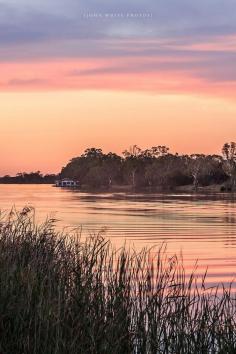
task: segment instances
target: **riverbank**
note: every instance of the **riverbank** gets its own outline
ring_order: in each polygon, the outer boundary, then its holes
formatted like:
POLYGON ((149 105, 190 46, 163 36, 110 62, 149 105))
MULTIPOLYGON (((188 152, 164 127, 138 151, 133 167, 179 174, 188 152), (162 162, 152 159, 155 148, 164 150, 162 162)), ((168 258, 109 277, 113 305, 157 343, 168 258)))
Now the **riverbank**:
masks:
POLYGON ((206 289, 206 276, 198 279, 194 273, 186 278, 181 259, 175 256, 167 258, 163 248, 152 252, 145 250, 138 252, 121 249, 118 253, 113 249, 111 244, 100 236, 84 239, 75 233, 63 234, 55 232, 54 220, 47 220, 43 225, 35 225, 30 208, 25 208, 21 213, 13 213, 1 220, 0 235, 0 282, 1 330, 4 334, 0 339, 0 348, 3 353, 43 354, 48 353, 72 354, 83 353, 178 353, 233 353, 236 348, 236 336, 235 319, 236 307, 232 291, 222 287, 206 289))
MULTIPOLYGON (((75 187, 69 188, 73 190, 78 190, 84 192, 94 192, 99 193, 99 192, 122 193, 142 193, 146 194, 157 193, 189 193, 193 194, 202 193, 208 194, 219 193, 223 193, 232 194, 232 192, 227 190, 224 184, 214 184, 207 186, 199 186, 197 190, 192 185, 188 185, 175 187, 136 187, 136 188, 131 185, 116 185, 96 187, 93 188, 86 185, 83 185, 79 187, 75 187)), ((55 185, 51 183, 1 183, 0 181, 0 185, 17 185, 21 186, 28 185, 50 185, 55 188, 55 185)), ((65 188, 67 187, 62 187, 65 188)))
MULTIPOLYGON (((135 188, 131 185, 115 185, 107 187, 93 188, 89 188, 89 187, 85 185, 80 188, 78 188, 82 191, 89 192, 93 191, 96 192, 127 193, 144 193, 148 194, 153 193, 173 193, 177 192, 182 193, 190 193, 194 194, 199 193, 207 193, 205 194, 212 193, 222 193, 224 187, 223 183, 219 185, 215 184, 214 185, 204 186, 199 186, 197 190, 192 186, 194 185, 189 185, 174 187, 165 187, 167 188, 159 187, 137 187, 135 188)), ((230 195, 230 192, 224 191, 225 193, 229 193, 230 195)))

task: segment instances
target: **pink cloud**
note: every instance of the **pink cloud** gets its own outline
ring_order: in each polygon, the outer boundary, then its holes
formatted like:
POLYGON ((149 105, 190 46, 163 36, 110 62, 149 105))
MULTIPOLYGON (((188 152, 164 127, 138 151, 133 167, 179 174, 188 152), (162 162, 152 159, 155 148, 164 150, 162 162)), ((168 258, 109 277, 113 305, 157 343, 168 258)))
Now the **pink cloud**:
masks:
MULTIPOLYGON (((158 93, 181 93, 208 94, 234 97, 236 86, 236 78, 232 80, 223 80, 227 73, 227 67, 222 74, 222 78, 219 77, 221 73, 217 66, 207 67, 201 59, 195 58, 191 58, 188 55, 180 57, 176 56, 172 57, 168 56, 159 58, 141 57, 136 58, 132 57, 115 57, 112 61, 108 58, 103 58, 51 60, 47 60, 24 62, 7 62, 1 63, 1 68, 0 91, 59 90, 117 90, 150 91, 158 93), (214 80, 214 70, 217 71, 219 79, 214 80)), ((231 76, 231 67, 227 75, 231 76)))

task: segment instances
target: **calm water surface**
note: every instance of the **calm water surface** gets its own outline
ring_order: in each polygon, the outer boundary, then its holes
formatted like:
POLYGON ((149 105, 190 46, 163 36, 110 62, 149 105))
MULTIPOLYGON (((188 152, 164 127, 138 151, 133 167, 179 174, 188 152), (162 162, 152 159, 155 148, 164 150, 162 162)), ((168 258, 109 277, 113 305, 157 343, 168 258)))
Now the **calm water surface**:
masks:
POLYGON ((166 241, 170 254, 183 252, 186 269, 192 269, 198 259, 198 271, 202 272, 208 267, 209 283, 225 282, 232 281, 236 274, 236 200, 233 196, 217 195, 207 196, 203 195, 193 196, 186 194, 175 194, 129 195, 121 193, 108 194, 82 193, 77 191, 54 188, 48 185, 0 185, 0 210, 9 210, 13 205, 18 209, 28 205, 35 206, 38 220, 42 220, 47 216, 53 216, 60 220, 60 225, 64 227, 82 226, 85 234, 96 232, 103 229, 107 237, 111 238, 112 242, 118 246, 126 242, 137 247, 159 245, 166 241))

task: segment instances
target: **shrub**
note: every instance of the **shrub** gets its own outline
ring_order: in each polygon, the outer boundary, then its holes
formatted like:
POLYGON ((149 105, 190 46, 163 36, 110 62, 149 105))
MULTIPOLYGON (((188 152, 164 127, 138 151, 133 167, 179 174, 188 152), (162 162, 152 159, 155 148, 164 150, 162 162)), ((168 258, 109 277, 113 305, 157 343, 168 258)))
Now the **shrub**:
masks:
POLYGON ((140 353, 235 353, 236 348, 235 315, 235 298, 231 290, 223 287, 206 289, 205 275, 200 282, 193 273, 187 279, 181 260, 177 257, 168 258, 163 247, 156 252, 144 249, 140 252, 130 251, 124 248, 116 251, 112 248, 111 244, 99 235, 83 239, 80 234, 73 232, 66 234, 56 231, 55 220, 46 220, 42 225, 36 225, 31 210, 26 207, 21 213, 13 212, 2 217, 0 231, 0 354, 44 354, 85 353, 112 354, 140 353))

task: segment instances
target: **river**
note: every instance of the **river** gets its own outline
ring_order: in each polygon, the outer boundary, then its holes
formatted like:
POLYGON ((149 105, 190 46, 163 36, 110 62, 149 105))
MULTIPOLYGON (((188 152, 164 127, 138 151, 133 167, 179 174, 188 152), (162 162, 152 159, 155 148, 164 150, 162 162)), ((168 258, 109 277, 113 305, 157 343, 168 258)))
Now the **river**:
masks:
POLYGON ((208 282, 214 284, 221 282, 227 283, 233 280, 236 274, 236 199, 231 195, 220 194, 216 195, 166 194, 147 194, 103 193, 82 193, 75 190, 55 188, 49 185, 0 185, 0 211, 9 211, 13 206, 18 210, 29 204, 36 209, 36 218, 40 222, 48 216, 57 218, 59 227, 82 227, 83 235, 92 234, 102 230, 105 237, 110 238, 117 248, 125 243, 139 249, 143 246, 159 246, 164 243, 167 245, 168 254, 183 254, 184 262, 187 272, 192 269, 196 261, 198 261, 198 272, 203 273, 208 266, 208 282))

